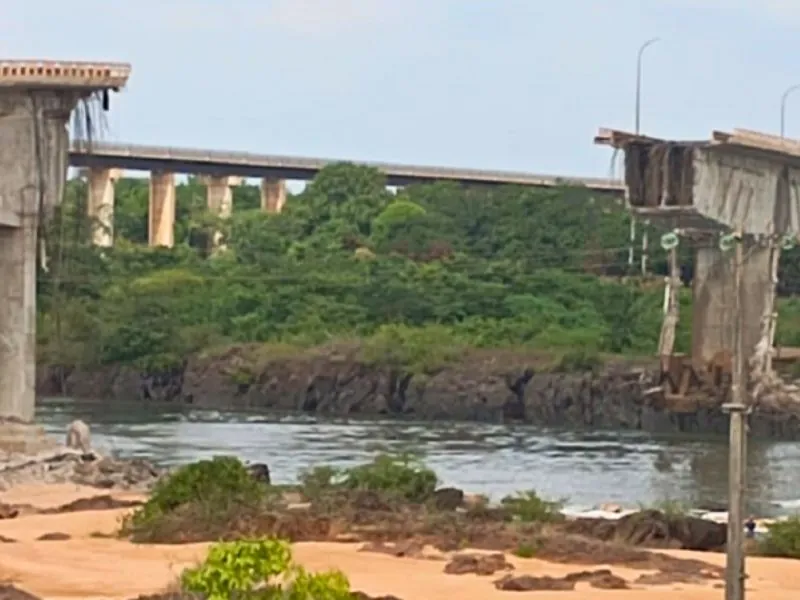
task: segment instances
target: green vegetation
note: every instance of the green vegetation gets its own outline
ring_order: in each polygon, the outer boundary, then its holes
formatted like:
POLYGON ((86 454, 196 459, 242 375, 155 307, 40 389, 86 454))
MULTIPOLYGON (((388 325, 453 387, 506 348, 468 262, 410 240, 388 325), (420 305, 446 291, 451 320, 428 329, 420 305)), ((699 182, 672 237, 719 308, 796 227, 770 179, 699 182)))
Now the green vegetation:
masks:
MULTIPOLYGON (((326 169, 300 194, 290 197, 283 213, 272 215, 259 212, 257 186, 236 188, 234 216, 226 223, 210 218, 205 208, 205 188, 192 178, 177 190, 176 248, 146 248, 147 182, 130 179, 116 185, 115 248, 100 250, 89 243, 91 225, 85 217, 86 188, 80 181, 69 182, 64 202, 48 230, 48 270, 40 272, 39 335, 41 361, 66 366, 120 364, 156 371, 172 370, 193 353, 215 354, 234 344, 265 346, 259 356, 288 356, 314 346, 357 342, 362 360, 430 372, 459 359, 466 348, 518 347, 560 358, 579 346, 582 354, 565 360, 593 363, 599 353, 651 354, 659 333, 662 288, 623 284, 616 276, 624 272, 627 219, 615 200, 577 189, 488 188, 470 189, 451 184, 412 186, 394 195, 376 170, 341 163, 326 169), (226 233, 227 252, 212 254, 208 245, 214 227, 226 233)), ((254 373, 245 365, 233 376, 244 381, 254 373)), ((686 344, 687 323, 683 323, 680 343, 686 344)))
POLYGON ((181 586, 184 591, 201 595, 208 600, 248 600, 282 598, 290 600, 348 600, 352 597, 348 580, 344 574, 338 571, 311 573, 292 562, 291 548, 287 542, 275 539, 263 538, 216 544, 211 547, 207 557, 200 566, 182 572, 181 586))
POLYGON ((800 559, 800 516, 794 516, 784 520, 775 522, 769 525, 767 534, 760 544, 759 549, 760 553, 766 556, 800 559))
POLYGON ((537 549, 535 545, 530 543, 521 543, 514 549, 513 554, 518 557, 527 559, 535 557, 537 549))
MULTIPOLYGON (((385 188, 384 176, 370 168, 343 164, 328 167, 300 194, 291 196, 281 215, 260 213, 257 186, 235 188, 235 213, 226 223, 207 214, 205 188, 192 178, 177 188, 176 246, 172 249, 147 249, 147 180, 124 179, 116 187, 115 248, 100 250, 89 243, 91 225, 85 216, 86 184, 70 181, 64 202, 47 230, 47 268, 39 273, 39 337, 41 362, 65 366, 127 365, 164 373, 183 364, 192 353, 216 354, 234 345, 249 345, 254 357, 293 356, 309 348, 343 343, 358 349, 361 360, 425 374, 461 359, 467 348, 512 348, 544 356, 555 369, 595 368, 605 354, 652 355, 657 345, 661 319, 664 254, 655 242, 651 260, 655 278, 622 280, 627 267, 628 218, 618 200, 581 189, 466 188, 446 183, 412 186, 395 194, 385 188), (214 254, 209 246, 213 229, 225 233, 227 251, 214 254)), ((800 301, 790 300, 782 304, 779 343, 800 345, 800 301)), ((794 251, 787 253, 780 281, 787 290, 799 289, 800 276, 794 251)), ((689 291, 685 288, 676 348, 687 350, 690 330, 689 291)), ((257 375, 254 365, 246 364, 230 376, 243 383, 257 375)))
POLYGON ((153 489, 146 503, 129 516, 123 526, 123 531, 130 532, 145 530, 158 524, 173 513, 189 505, 202 509, 202 514, 209 518, 214 515, 224 515, 242 506, 262 506, 270 496, 271 488, 254 479, 240 460, 234 457, 223 456, 188 464, 180 468, 168 477, 160 480, 153 489))
POLYGON ((523 522, 554 522, 564 520, 563 514, 560 512, 564 505, 564 501, 547 501, 538 496, 536 492, 532 490, 525 492, 520 492, 514 495, 503 498, 502 504, 509 512, 513 517, 523 522))
MULTIPOLYGON (((561 510, 565 502, 542 499, 534 490, 505 497, 498 506, 491 506, 485 498, 471 501, 456 497, 455 503, 434 503, 440 491, 448 495, 452 488, 437 489, 437 474, 409 456, 379 456, 370 462, 345 469, 322 466, 307 471, 297 486, 269 486, 252 479, 244 465, 234 457, 219 457, 186 465, 160 481, 148 501, 124 520, 120 534, 138 543, 172 543, 245 540, 240 544, 221 544, 205 565, 188 572, 182 581, 194 591, 225 594, 224 589, 250 590, 253 576, 259 583, 279 573, 291 575, 302 586, 330 585, 332 589, 345 590, 333 574, 330 579, 308 580, 302 572, 279 566, 290 562, 279 539, 292 541, 337 540, 344 534, 366 541, 422 539, 451 548, 502 546, 523 559, 537 556, 549 539, 559 539, 566 535, 587 535, 634 544, 652 543, 654 530, 662 543, 687 543, 693 548, 702 548, 703 539, 692 538, 692 531, 686 528, 686 510, 675 502, 663 503, 658 511, 644 508, 624 523, 625 530, 593 529, 591 518, 585 523, 565 520, 561 510), (261 566, 252 571, 248 565, 256 563, 261 566)), ((800 558, 800 516, 770 524, 768 535, 753 549, 766 556, 800 558)))
MULTIPOLYGON (((379 455, 369 462, 344 469, 320 466, 303 473, 298 486, 282 487, 261 484, 252 477, 243 463, 234 457, 218 457, 185 465, 158 482, 147 502, 138 508, 124 520, 120 534, 137 542, 161 542, 241 539, 253 534, 286 536, 289 531, 302 538, 304 527, 318 533, 313 520, 289 509, 289 496, 298 496, 313 505, 313 513, 329 522, 331 517, 339 517, 348 513, 358 519, 363 511, 398 513, 410 509, 427 518, 435 519, 443 515, 451 515, 464 502, 461 498, 444 506, 436 502, 438 476, 423 464, 407 455, 379 455)), ((489 508, 485 499, 465 512, 467 518, 477 520, 488 518, 502 522, 537 523, 553 523, 561 520, 560 503, 544 501, 531 491, 504 500, 500 508, 489 508)))

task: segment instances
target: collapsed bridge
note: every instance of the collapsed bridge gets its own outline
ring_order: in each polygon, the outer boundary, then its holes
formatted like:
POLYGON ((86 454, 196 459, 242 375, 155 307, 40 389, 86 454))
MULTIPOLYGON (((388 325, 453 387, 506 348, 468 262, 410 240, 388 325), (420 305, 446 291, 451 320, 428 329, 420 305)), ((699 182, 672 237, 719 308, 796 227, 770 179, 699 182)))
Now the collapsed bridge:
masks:
POLYGON ((782 249, 793 247, 800 232, 800 142, 737 128, 731 133, 714 131, 707 141, 674 141, 600 128, 594 142, 624 151, 626 202, 633 214, 671 231, 661 241, 670 258, 670 271, 665 292, 665 313, 659 346, 662 391, 671 404, 693 411, 701 397, 726 395, 736 349, 738 326, 748 389, 758 399, 768 396, 783 401, 800 403, 798 388, 783 385, 772 370, 774 336, 777 318, 775 306, 778 260, 782 249), (692 294, 692 341, 689 356, 674 353, 675 329, 679 318, 677 291, 681 284, 676 248, 680 243, 689 243, 694 251, 695 265, 692 294))

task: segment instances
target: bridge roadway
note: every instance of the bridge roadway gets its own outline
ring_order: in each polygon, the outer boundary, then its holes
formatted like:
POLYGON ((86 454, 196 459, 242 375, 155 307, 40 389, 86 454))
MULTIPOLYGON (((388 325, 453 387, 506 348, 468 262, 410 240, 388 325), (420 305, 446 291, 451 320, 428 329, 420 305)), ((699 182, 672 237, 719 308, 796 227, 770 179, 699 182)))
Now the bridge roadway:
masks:
MULTIPOLYGON (((236 176, 252 178, 269 178, 289 180, 310 180, 323 168, 340 160, 220 151, 94 142, 89 146, 84 142, 73 142, 70 152, 70 165, 75 167, 98 168, 116 168, 128 170, 159 171, 216 176, 236 176)), ((592 190, 618 194, 625 192, 622 181, 602 178, 577 178, 531 173, 420 166, 373 162, 351 161, 378 169, 385 174, 389 185, 403 186, 411 184, 445 180, 471 184, 499 185, 512 184, 541 187, 556 187, 566 185, 580 185, 592 190)))

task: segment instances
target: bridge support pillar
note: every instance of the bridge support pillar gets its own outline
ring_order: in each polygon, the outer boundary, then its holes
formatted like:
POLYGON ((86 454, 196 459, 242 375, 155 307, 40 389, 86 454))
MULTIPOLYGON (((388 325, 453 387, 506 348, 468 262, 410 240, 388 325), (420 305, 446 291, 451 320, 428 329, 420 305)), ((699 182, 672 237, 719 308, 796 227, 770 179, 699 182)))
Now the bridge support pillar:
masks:
POLYGON ((207 204, 209 212, 221 218, 229 218, 233 210, 233 186, 241 185, 242 181, 242 177, 230 176, 205 176, 200 178, 201 182, 207 187, 207 204))
POLYGON ((175 178, 172 172, 151 172, 149 195, 149 205, 148 240, 149 246, 159 246, 171 248, 174 246, 175 199, 175 178))
POLYGON ((261 210, 270 213, 280 213, 286 202, 286 184, 285 180, 270 178, 263 178, 261 184, 261 210))
POLYGON ((80 96, 71 90, 0 86, 0 209, 16 217, 13 223, 0 224, 0 416, 32 421, 35 408, 36 330, 36 294, 38 233, 40 221, 47 218, 61 199, 68 165, 68 142, 67 121, 80 96))
MULTIPOLYGON (((693 282, 692 357, 706 365, 721 353, 731 356, 734 350, 735 334, 734 303, 734 251, 722 253, 717 246, 710 245, 697 248, 693 282)), ((762 338, 762 325, 765 311, 772 312, 772 307, 766 307, 767 296, 764 292, 772 286, 772 250, 746 237, 742 242, 744 259, 742 267, 741 303, 743 314, 743 347, 745 351, 745 363, 753 354, 756 346, 762 338)))
MULTIPOLYGON (((231 216, 233 209, 233 186, 241 185, 243 178, 234 176, 205 176, 200 178, 202 182, 207 188, 207 205, 210 213, 225 220, 231 216)), ((212 247, 215 249, 223 249, 223 233, 219 231, 214 231, 212 235, 212 247)))
POLYGON ((88 170, 88 192, 87 213, 92 222, 92 241, 94 245, 101 247, 111 247, 113 243, 114 232, 113 228, 114 214, 114 185, 121 175, 121 169, 93 168, 88 170))

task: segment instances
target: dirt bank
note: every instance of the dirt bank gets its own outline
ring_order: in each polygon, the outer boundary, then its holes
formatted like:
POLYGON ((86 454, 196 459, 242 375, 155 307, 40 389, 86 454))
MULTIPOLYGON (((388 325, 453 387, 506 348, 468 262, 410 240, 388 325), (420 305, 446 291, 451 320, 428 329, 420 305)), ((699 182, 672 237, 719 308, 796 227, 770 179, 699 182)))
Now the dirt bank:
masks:
MULTIPOLYGON (((543 368, 541 357, 505 351, 474 352, 432 374, 414 374, 362 361, 355 349, 338 349, 297 354, 265 353, 251 347, 235 347, 213 357, 191 357, 184 366, 171 372, 143 373, 127 368, 67 369, 41 365, 38 375, 38 389, 41 394, 131 402, 171 402, 216 409, 255 409, 342 416, 381 416, 430 420, 444 419, 492 422, 517 422, 564 428, 618 428, 658 433, 692 432, 725 433, 728 419, 719 408, 719 398, 683 404, 677 413, 660 397, 643 393, 656 384, 654 370, 638 365, 616 363, 598 369, 564 373, 543 368)), ((751 434, 764 439, 800 439, 800 410, 761 407, 751 416, 751 434)))
MULTIPOLYGON (((350 578, 352 588, 373 596, 391 595, 404 600, 433 600, 451 598, 500 600, 517 596, 508 590, 535 589, 537 598, 582 598, 595 595, 612 600, 712 600, 720 597, 722 555, 668 551, 651 555, 656 562, 626 564, 605 552, 605 561, 584 557, 519 558, 509 554, 486 556, 474 551, 438 552, 428 547, 425 556, 400 556, 356 543, 309 542, 293 544, 295 561, 312 570, 339 568, 350 578), (700 577, 680 577, 693 571, 706 574, 700 577), (482 566, 473 570, 471 564, 482 566)), ((134 598, 141 594, 155 594, 173 585, 180 571, 203 559, 208 544, 135 544, 111 537, 129 508, 27 515, 0 521, 0 534, 7 541, 0 556, 0 572, 6 582, 46 600, 77 598, 89 600, 134 598)), ((800 594, 800 586, 795 575, 796 560, 748 558, 748 597, 758 600, 788 600, 800 594)), ((96 490, 84 487, 52 486, 21 486, 0 495, 0 502, 26 502, 44 510, 98 494, 96 490)))

